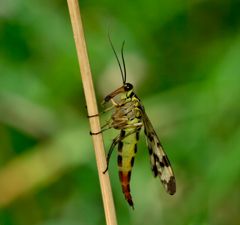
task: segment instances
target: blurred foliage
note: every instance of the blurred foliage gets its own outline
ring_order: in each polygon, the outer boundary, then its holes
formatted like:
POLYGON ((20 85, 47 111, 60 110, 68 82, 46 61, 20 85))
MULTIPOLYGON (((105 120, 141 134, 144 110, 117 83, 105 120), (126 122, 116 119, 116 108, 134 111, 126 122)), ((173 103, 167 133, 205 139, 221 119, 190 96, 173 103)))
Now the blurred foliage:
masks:
MULTIPOLYGON (((146 224, 146 217, 148 224, 197 225, 240 225, 240 191, 239 193, 240 155, 240 62, 240 2, 236 0, 228 1, 150 1, 87 1, 81 0, 80 4, 97 96, 99 101, 110 91, 121 85, 121 77, 107 38, 108 30, 118 51, 123 40, 127 41, 125 55, 129 82, 134 83, 137 94, 142 100, 171 160, 177 179, 177 192, 175 196, 168 196, 164 191, 158 179, 153 179, 149 165, 149 159, 143 136, 139 144, 139 151, 133 172, 131 184, 135 207, 134 211, 129 208, 122 195, 117 173, 116 154, 113 154, 110 167, 110 173, 119 224, 146 224)), ((2 0, 0 6, 0 225, 54 225, 105 224, 94 153, 91 142, 82 87, 66 1, 58 1, 2 0)), ((112 131, 104 133, 106 150, 109 146, 116 132, 112 131)))

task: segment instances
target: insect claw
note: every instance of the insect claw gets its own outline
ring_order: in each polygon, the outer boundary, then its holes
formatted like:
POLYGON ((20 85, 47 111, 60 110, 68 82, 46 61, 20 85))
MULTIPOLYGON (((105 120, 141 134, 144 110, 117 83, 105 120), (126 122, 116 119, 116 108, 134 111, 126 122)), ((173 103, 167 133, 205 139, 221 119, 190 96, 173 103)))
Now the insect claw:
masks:
POLYGON ((89 132, 91 136, 94 135, 98 135, 98 134, 102 133, 102 131, 98 132, 90 132, 92 131, 89 132))
POLYGON ((107 167, 103 172, 104 175, 108 170, 108 165, 107 167))
POLYGON ((88 118, 96 117, 100 115, 98 114, 94 114, 96 115, 87 115, 88 118))

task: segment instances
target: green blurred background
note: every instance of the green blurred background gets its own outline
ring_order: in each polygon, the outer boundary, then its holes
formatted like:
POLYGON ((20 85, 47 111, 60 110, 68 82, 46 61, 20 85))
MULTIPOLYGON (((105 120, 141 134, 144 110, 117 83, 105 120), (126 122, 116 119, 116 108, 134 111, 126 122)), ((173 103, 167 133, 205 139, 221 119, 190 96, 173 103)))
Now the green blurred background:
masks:
MULTIPOLYGON (((113 154, 110 164, 110 174, 119 225, 167 224, 176 225, 240 225, 240 178, 240 46, 240 1, 180 1, 176 0, 166 1, 112 1, 82 0, 80 3, 90 60, 98 101, 121 84, 120 72, 106 36, 109 30, 116 49, 120 50, 122 40, 126 41, 125 56, 129 82, 135 83, 135 90, 145 106, 147 112, 168 154, 174 169, 177 181, 177 193, 173 196, 167 196, 158 178, 154 179, 150 170, 149 158, 143 135, 139 144, 139 149, 132 176, 131 186, 135 207, 134 211, 128 206, 122 194, 117 172, 116 153, 113 154)), ((66 1, 28 0, 1 0, 0 5, 0 225, 82 225, 105 224, 104 215, 94 153, 91 140, 77 58, 66 1)), ((107 151, 116 132, 110 131, 103 134, 107 151)), ((102 124, 108 118, 103 115, 102 124)))

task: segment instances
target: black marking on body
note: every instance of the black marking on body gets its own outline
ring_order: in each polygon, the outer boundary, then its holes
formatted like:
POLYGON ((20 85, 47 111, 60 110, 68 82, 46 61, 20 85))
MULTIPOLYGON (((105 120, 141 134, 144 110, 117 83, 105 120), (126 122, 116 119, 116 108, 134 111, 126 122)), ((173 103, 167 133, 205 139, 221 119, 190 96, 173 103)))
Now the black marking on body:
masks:
POLYGON ((131 92, 129 96, 131 99, 134 95, 134 98, 136 96, 134 92, 131 92))
POLYGON ((147 132, 145 128, 144 131, 144 133, 147 137, 147 132))
POLYGON ((118 155, 118 166, 121 167, 122 167, 122 156, 120 155, 118 155))
POLYGON ((136 132, 136 139, 138 142, 139 138, 139 132, 140 131, 136 132))
POLYGON ((122 152, 123 146, 123 142, 121 141, 119 141, 118 146, 118 151, 121 152, 122 152))
POLYGON ((120 135, 122 138, 124 137, 126 132, 124 131, 126 130, 121 130, 120 135))
POLYGON ((131 171, 129 171, 127 177, 128 175, 128 181, 130 181, 131 177, 131 171))
POLYGON ((134 163, 134 157, 132 157, 131 160, 131 167, 133 167, 134 163))
POLYGON ((123 172, 121 171, 119 171, 119 177, 122 182, 123 176, 123 172))
POLYGON ((134 152, 136 155, 137 151, 137 144, 135 144, 134 147, 134 152))
POLYGON ((138 96, 134 93, 134 97, 139 101, 141 109, 141 111, 143 107, 142 106, 140 102, 141 102, 141 101, 138 96))
POLYGON ((134 209, 134 205, 132 199, 129 199, 127 200, 130 206, 134 209))
POLYGON ((149 154, 152 155, 153 154, 153 150, 150 145, 148 149, 149 149, 149 154))

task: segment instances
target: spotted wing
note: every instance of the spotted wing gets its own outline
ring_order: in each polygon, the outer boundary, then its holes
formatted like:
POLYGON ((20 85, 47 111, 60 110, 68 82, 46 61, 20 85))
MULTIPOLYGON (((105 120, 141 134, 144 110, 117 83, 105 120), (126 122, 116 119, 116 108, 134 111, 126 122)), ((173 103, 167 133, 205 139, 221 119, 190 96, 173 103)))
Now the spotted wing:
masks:
POLYGON ((174 174, 170 164, 170 162, 166 154, 163 149, 163 147, 151 123, 143 108, 143 113, 144 131, 146 138, 147 143, 150 156, 151 168, 155 177, 159 175, 161 181, 166 191, 171 195, 173 195, 176 191, 176 184, 174 174))

